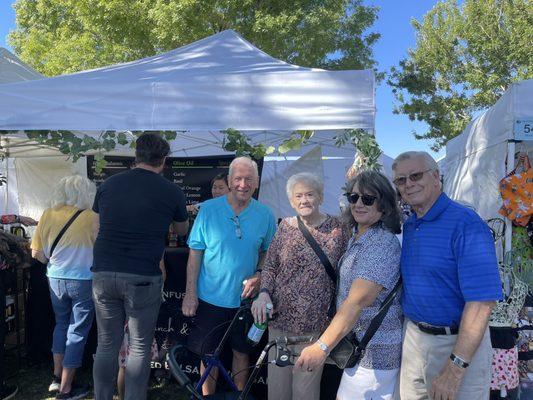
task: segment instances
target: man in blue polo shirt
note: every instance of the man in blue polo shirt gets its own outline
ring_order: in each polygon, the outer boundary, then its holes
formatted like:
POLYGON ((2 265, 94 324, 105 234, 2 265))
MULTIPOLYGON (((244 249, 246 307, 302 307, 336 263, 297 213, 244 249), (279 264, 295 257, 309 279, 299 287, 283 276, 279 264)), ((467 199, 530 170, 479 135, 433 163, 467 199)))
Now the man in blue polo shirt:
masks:
MULTIPOLYGON (((194 352, 200 355, 212 353, 221 339, 224 329, 217 329, 221 324, 232 319, 239 307, 241 299, 254 296, 260 288, 258 265, 260 265, 276 230, 276 221, 270 209, 251 197, 259 185, 257 164, 249 158, 239 157, 230 164, 228 181, 230 192, 226 195, 204 202, 194 223, 188 242, 190 251, 187 268, 186 293, 181 307, 185 316, 196 316, 194 325, 188 337, 188 347, 194 352)), ((247 380, 249 363, 249 347, 242 332, 234 331, 230 338, 233 355, 232 369, 236 386, 242 391, 247 380)), ((207 379, 202 388, 204 396, 215 392, 217 371, 210 372, 214 379, 207 379)), ((202 363, 201 374, 205 370, 202 363)))
POLYGON ((488 399, 490 390, 492 350, 487 326, 491 311, 496 301, 503 297, 493 241, 488 227, 475 212, 451 200, 442 192, 438 166, 431 156, 424 152, 406 152, 397 157, 392 165, 394 182, 402 197, 413 209, 414 213, 404 224, 401 269, 403 280, 402 306, 406 317, 400 380, 400 394, 402 399, 488 399))

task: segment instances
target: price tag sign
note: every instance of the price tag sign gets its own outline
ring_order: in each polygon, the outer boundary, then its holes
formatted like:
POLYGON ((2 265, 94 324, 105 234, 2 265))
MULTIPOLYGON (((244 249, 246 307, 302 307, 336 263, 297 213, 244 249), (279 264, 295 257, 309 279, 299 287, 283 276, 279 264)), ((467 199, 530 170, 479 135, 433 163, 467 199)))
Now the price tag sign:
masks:
POLYGON ((514 130, 514 135, 516 140, 528 140, 533 141, 533 118, 531 119, 520 119, 515 121, 514 130))

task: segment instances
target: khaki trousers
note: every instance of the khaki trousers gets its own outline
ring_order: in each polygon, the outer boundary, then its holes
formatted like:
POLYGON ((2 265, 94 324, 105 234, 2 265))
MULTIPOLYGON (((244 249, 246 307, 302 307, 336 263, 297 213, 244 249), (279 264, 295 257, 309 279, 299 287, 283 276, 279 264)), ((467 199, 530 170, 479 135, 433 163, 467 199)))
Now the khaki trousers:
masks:
MULTIPOLYGON (((268 364, 268 400, 320 400, 320 386, 323 366, 320 367, 310 372, 304 372, 299 369, 295 370, 293 366, 279 367, 274 364, 268 364)), ((279 337, 286 336, 301 336, 290 332, 286 332, 270 327, 269 328, 269 340, 273 340, 279 337)), ((307 345, 295 345, 287 347, 298 354, 307 345)), ((276 350, 274 346, 269 353, 269 360, 274 360, 276 356, 276 350)), ((308 333, 318 339, 320 333, 308 333)))
MULTIPOLYGON (((402 400, 422 400, 429 399, 429 393, 433 380, 440 372, 449 358, 457 339, 457 335, 433 335, 421 332, 414 323, 406 319, 404 325, 404 337, 402 351, 402 359, 400 375, 400 395, 402 400)), ((488 327, 483 338, 467 370, 459 389, 457 400, 485 400, 489 399, 491 377, 492 349, 488 327)))

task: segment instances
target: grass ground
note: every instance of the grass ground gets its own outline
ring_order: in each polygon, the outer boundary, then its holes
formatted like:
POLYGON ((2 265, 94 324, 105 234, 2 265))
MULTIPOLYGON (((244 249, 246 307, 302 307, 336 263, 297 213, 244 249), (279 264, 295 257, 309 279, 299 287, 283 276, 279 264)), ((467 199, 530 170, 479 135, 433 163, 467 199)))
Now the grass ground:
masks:
MULTIPOLYGON (((20 388, 15 400, 54 400, 56 396, 52 396, 48 391, 48 387, 51 381, 52 365, 25 366, 26 363, 23 359, 21 368, 16 371, 16 359, 9 357, 6 359, 10 377, 7 382, 10 384, 15 384, 20 388)), ((156 379, 151 379, 148 394, 148 400, 184 400, 189 397, 174 383, 157 383, 156 379)), ((88 369, 80 369, 77 379, 80 384, 92 384, 92 372, 88 369)), ((95 400, 92 391, 85 399, 95 400)))

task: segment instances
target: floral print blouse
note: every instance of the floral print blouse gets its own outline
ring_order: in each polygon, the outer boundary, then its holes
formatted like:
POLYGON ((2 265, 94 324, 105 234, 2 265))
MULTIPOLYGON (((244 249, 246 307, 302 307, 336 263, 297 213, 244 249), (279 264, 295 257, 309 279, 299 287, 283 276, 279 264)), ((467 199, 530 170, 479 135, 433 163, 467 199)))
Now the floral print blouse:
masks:
MULTIPOLYGON (((282 220, 267 253, 261 276, 261 288, 266 288, 270 294, 278 317, 268 324, 277 329, 299 335, 307 333, 321 332, 326 328, 329 321, 327 315, 334 291, 335 286, 318 257, 310 246, 297 226, 296 217, 291 217, 282 220)), ((338 261, 345 251, 349 237, 349 232, 337 217, 329 216, 318 227, 308 229, 327 256, 332 265, 336 270, 338 261)))

